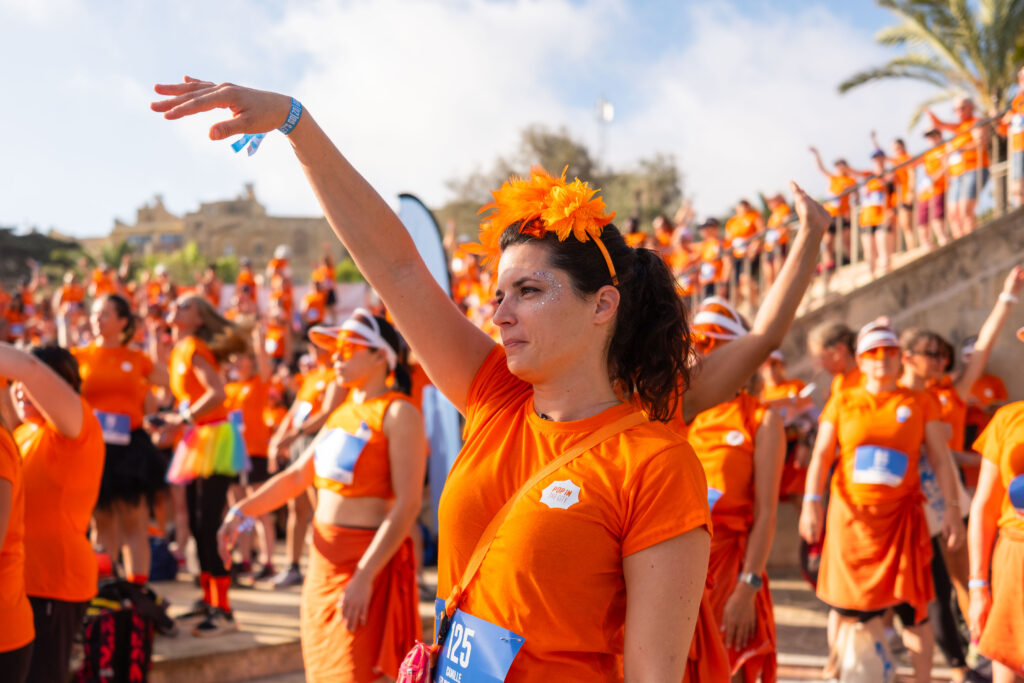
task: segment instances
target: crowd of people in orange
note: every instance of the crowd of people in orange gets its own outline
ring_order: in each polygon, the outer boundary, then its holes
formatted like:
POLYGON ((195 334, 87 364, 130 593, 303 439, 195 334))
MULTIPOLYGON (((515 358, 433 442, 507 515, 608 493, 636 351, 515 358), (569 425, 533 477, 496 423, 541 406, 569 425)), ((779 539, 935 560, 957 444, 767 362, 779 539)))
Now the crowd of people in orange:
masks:
MULTIPOLYGON (((71 646, 101 575, 96 548, 109 555, 114 573, 140 585, 150 580, 150 532, 173 529, 179 553, 194 538, 201 596, 177 621, 198 638, 237 630, 229 594, 236 563, 274 585, 302 584, 301 631, 307 681, 595 680, 778 681, 775 620, 766 569, 780 503, 797 506, 805 575, 830 609, 828 676, 841 676, 849 641, 867 635, 887 663, 895 617, 917 681, 930 681, 934 644, 938 644, 958 681, 968 680, 967 637, 990 662, 995 683, 1024 678, 1024 410, 984 368, 1024 286, 1024 267, 1013 268, 979 333, 959 348, 929 329, 897 330, 883 317, 855 332, 838 322, 814 329, 807 349, 834 378, 822 409, 813 388, 788 377, 780 348, 819 264, 821 244, 842 236, 844 195, 823 208, 796 185, 769 199, 770 217, 742 200, 723 230, 713 218, 700 224, 702 243, 692 244, 690 211, 656 221, 654 234, 618 230, 594 187, 537 169, 496 189, 475 243, 450 244, 451 293, 438 287, 401 223, 293 97, 191 79, 159 87, 154 109, 171 119, 228 107, 233 117, 212 127, 211 139, 280 130, 288 137, 330 223, 375 292, 374 304, 341 311, 329 257, 315 265, 308 293, 298 302, 287 248, 280 248, 260 274, 246 261, 229 289, 210 268, 185 288, 160 267, 138 273, 131 261, 67 276, 52 288, 40 270, 10 294, 0 291, 0 553, 0 646, 0 668, 15 681, 66 679, 71 646), (435 644, 419 643, 418 538, 429 446, 420 400, 430 383, 464 416, 463 447, 443 486, 438 516, 435 644), (272 567, 273 512, 288 508, 287 567, 272 567), (758 302, 749 321, 729 300, 758 302), (305 577, 298 570, 302 552, 310 554, 305 577)), ((869 240, 886 221, 901 228, 906 185, 886 185, 888 156, 877 152, 864 196, 897 195, 899 207, 860 203, 869 240)), ((975 197, 957 201, 958 231, 969 232, 975 197)), ((943 165, 974 142, 973 123, 956 131, 971 140, 943 151, 943 165)))

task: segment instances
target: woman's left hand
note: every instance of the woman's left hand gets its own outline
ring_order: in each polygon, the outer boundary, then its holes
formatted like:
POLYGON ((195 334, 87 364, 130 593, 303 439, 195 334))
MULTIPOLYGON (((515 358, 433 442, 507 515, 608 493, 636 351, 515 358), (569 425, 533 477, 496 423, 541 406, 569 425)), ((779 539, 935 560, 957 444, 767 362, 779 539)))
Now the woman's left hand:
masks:
POLYGON ((725 644, 727 648, 741 649, 747 645, 754 633, 757 619, 754 602, 757 591, 747 583, 739 581, 725 604, 721 629, 724 635, 725 644))
POLYGON ((965 531, 959 509, 955 508, 949 508, 944 516, 942 532, 946 539, 947 547, 950 550, 957 550, 963 545, 965 538, 965 531))
POLYGON ((373 577, 369 576, 363 572, 357 570, 350 579, 338 601, 338 605, 348 630, 354 631, 366 623, 369 606, 372 595, 373 577))

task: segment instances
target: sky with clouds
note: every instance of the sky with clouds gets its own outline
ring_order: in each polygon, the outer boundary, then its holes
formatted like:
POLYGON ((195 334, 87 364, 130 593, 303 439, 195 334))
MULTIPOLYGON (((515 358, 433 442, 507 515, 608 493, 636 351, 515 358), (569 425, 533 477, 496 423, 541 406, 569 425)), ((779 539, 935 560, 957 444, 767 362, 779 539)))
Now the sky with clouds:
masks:
POLYGON ((411 191, 435 207, 449 199, 444 180, 481 168, 514 151, 521 129, 532 123, 568 128, 574 136, 596 149, 601 138, 594 105, 602 95, 615 105, 615 117, 603 133, 604 162, 619 169, 659 151, 674 154, 685 176, 685 190, 701 213, 723 213, 738 197, 779 190, 792 178, 819 194, 826 188, 806 148, 815 143, 829 160, 842 155, 867 168, 870 129, 885 139, 907 134, 912 152, 923 148, 919 133, 906 130, 912 110, 930 92, 927 86, 906 82, 872 85, 840 97, 835 86, 854 71, 885 61, 891 53, 873 43, 874 32, 894 19, 871 2, 699 0, 680 2, 612 0, 177 0, 169 2, 54 0, 0 0, 0 81, 6 106, 0 108, 0 226, 38 226, 80 236, 107 234, 115 217, 133 223, 136 208, 159 193, 170 210, 182 214, 205 202, 235 196, 248 181, 273 215, 317 215, 317 205, 285 141, 274 133, 251 159, 205 137, 217 114, 169 123, 149 110, 153 83, 175 81, 185 74, 288 92, 303 101, 347 157, 387 199, 411 191))

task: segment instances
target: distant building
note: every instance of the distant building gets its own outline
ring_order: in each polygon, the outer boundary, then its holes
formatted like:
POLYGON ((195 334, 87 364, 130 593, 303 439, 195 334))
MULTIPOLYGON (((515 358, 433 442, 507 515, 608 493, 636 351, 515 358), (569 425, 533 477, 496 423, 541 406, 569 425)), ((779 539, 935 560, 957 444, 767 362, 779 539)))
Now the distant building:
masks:
POLYGON ((345 251, 324 218, 268 216, 265 208, 256 198, 252 184, 246 184, 243 193, 235 199, 202 203, 198 210, 178 217, 164 207, 161 195, 157 195, 151 204, 145 204, 138 209, 135 224, 130 225, 117 220, 111 233, 105 241, 109 244, 125 241, 138 253, 153 254, 175 251, 189 242, 195 242, 201 254, 210 259, 226 256, 246 257, 251 259, 255 268, 262 270, 279 244, 290 247, 293 275, 296 282, 306 279, 324 253, 324 244, 336 261, 343 257, 345 251))

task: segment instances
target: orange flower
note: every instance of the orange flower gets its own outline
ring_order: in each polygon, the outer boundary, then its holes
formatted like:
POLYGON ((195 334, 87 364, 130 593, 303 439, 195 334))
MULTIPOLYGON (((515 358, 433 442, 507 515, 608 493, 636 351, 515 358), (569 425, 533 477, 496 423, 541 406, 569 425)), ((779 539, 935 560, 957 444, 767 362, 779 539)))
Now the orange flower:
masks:
POLYGON ((565 181, 567 165, 559 178, 554 178, 541 167, 534 166, 528 179, 513 177, 492 193, 494 200, 480 209, 479 213, 488 214, 481 224, 479 244, 465 246, 475 253, 483 254, 495 262, 500 251, 499 240, 505 229, 516 223, 521 223, 520 231, 542 239, 548 230, 554 231, 563 242, 570 234, 583 243, 591 237, 598 238, 604 228, 614 217, 614 213, 607 213, 603 199, 594 197, 599 190, 592 190, 587 183, 576 179, 571 183, 565 181))

